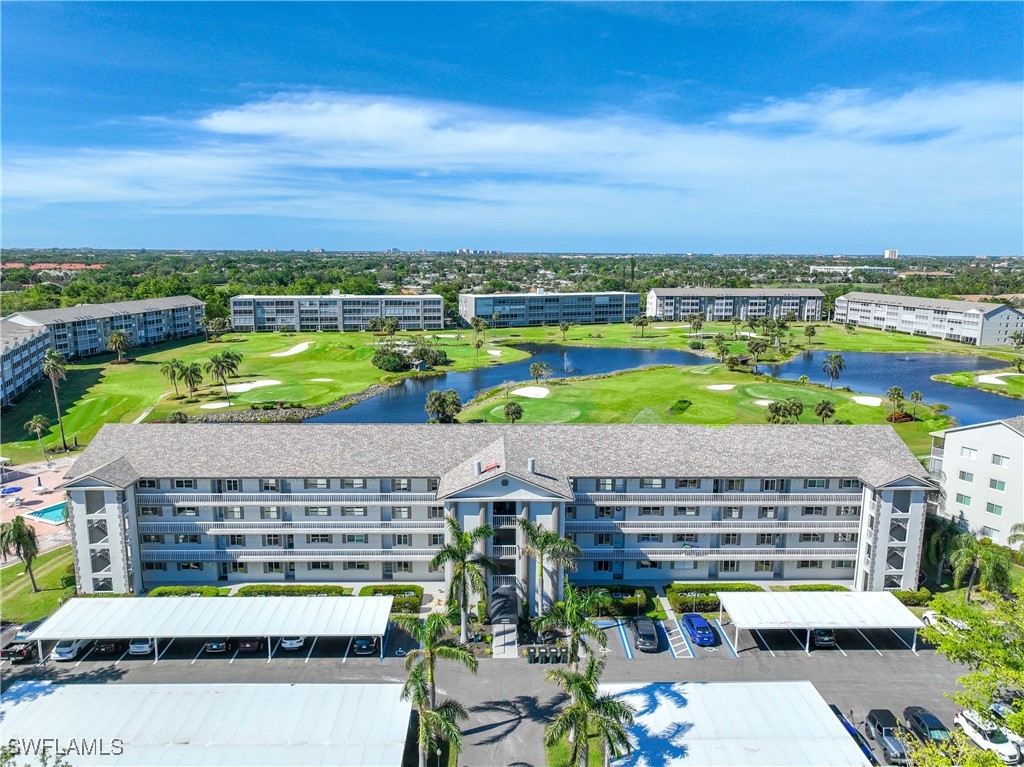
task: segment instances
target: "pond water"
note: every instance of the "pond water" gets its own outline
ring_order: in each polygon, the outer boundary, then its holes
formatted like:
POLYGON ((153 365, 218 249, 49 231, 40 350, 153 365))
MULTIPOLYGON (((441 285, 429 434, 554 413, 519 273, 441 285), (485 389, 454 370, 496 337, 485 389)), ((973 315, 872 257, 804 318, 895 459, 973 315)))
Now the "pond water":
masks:
MULTIPOLYGON (((313 422, 352 423, 423 423, 426 419, 424 408, 428 392, 435 389, 455 389, 464 403, 480 391, 494 387, 507 380, 528 381, 530 364, 541 361, 551 364, 557 377, 605 374, 650 365, 694 365, 713 364, 713 360, 681 350, 583 347, 571 347, 554 344, 520 344, 520 348, 533 355, 526 360, 418 379, 407 379, 384 393, 347 409, 334 411, 309 420, 313 422)), ((926 403, 944 403, 950 406, 949 413, 963 425, 1024 414, 1024 402, 971 388, 958 387, 930 380, 931 375, 962 370, 981 370, 1001 367, 1002 361, 980 356, 943 354, 895 354, 843 352, 847 368, 835 385, 848 387, 854 391, 883 396, 890 386, 901 386, 907 398, 914 389, 921 391, 926 403)), ((828 351, 810 351, 780 365, 760 365, 761 372, 795 381, 805 374, 814 382, 829 383, 821 368, 828 351)))

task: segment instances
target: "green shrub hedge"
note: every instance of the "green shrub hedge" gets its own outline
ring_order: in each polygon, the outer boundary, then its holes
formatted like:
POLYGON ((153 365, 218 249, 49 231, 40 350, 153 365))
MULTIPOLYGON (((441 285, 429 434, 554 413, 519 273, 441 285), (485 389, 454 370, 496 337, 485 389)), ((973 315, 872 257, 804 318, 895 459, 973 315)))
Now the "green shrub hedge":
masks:
POLYGON ((611 586, 600 586, 584 587, 580 590, 587 591, 597 588, 602 588, 610 594, 609 599, 600 610, 599 615, 622 616, 634 616, 645 613, 655 594, 653 588, 626 584, 615 584, 611 586), (614 597, 615 594, 628 594, 631 596, 624 596, 614 597))
POLYGON ((749 592, 763 591, 763 588, 755 584, 739 582, 701 582, 699 583, 674 583, 666 588, 666 593, 673 610, 678 613, 695 612, 712 612, 720 609, 721 604, 715 592, 724 591, 749 592))
POLYGON ((910 606, 921 607, 926 606, 931 602, 933 595, 931 591, 924 586, 915 591, 901 590, 896 590, 891 592, 903 605, 910 606))
POLYGON ((234 596, 314 596, 322 594, 332 596, 345 596, 351 594, 352 588, 333 585, 283 584, 254 584, 241 587, 234 596))
POLYGON ((215 597, 219 595, 219 588, 211 586, 163 586, 156 588, 149 592, 148 596, 153 597, 183 597, 197 595, 205 597, 215 597))
POLYGON ((423 587, 411 584, 380 584, 364 586, 359 592, 359 596, 385 596, 390 595, 394 597, 391 614, 402 613, 418 615, 423 595, 423 587), (411 592, 415 596, 402 596, 411 592))
POLYGON ((788 591, 795 592, 842 592, 849 591, 848 587, 836 584, 798 584, 789 587, 788 591))

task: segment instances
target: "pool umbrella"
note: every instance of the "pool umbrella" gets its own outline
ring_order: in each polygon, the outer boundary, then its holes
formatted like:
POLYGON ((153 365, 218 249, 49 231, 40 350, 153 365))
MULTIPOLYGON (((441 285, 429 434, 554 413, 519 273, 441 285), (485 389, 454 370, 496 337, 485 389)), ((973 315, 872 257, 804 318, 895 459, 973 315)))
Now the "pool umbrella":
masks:
POLYGON ((22 487, 12 486, 0 490, 0 495, 9 495, 18 492, 22 491, 22 487))
POLYGON ((41 477, 38 477, 37 475, 37 487, 42 487, 41 477))

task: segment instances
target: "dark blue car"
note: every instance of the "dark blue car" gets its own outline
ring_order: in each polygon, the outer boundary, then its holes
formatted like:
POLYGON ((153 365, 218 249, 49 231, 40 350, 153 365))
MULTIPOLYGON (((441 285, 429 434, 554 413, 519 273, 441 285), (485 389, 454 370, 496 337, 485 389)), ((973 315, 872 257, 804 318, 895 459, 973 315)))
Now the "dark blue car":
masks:
POLYGON ((699 614, 693 613, 687 613, 682 616, 682 625, 695 645, 702 646, 711 646, 715 644, 717 640, 716 634, 706 619, 699 614))

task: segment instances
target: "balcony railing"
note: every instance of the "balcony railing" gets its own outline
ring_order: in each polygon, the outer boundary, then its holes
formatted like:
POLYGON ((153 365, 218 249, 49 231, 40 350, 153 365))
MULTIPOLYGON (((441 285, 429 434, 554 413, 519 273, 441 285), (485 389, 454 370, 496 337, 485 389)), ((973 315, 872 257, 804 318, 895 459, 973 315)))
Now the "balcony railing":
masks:
POLYGON ((520 551, 519 547, 515 545, 492 545, 492 555, 498 558, 514 558, 518 556, 520 551))
POLYGON ((292 549, 270 548, 251 549, 242 548, 229 550, 207 549, 171 550, 143 550, 142 555, 143 562, 183 562, 190 561, 215 562, 313 561, 430 561, 436 554, 436 550, 403 548, 397 549, 342 548, 322 549, 292 549))
POLYGON ((373 521, 361 522, 327 521, 320 522, 312 521, 297 522, 281 521, 237 521, 228 520, 217 522, 140 522, 139 532, 145 534, 191 534, 218 535, 331 533, 336 534, 388 534, 441 533, 444 529, 444 522, 437 520, 407 521, 373 521))
POLYGON ((728 546, 720 548, 638 548, 634 549, 600 548, 583 548, 583 559, 589 560, 637 561, 641 560, 662 561, 691 560, 793 560, 839 558, 849 558, 857 552, 856 546, 845 548, 777 548, 769 546, 744 548, 728 546))
POLYGON ((388 505, 433 504, 436 500, 436 493, 394 492, 390 493, 342 492, 294 492, 290 493, 268 492, 246 493, 191 493, 173 492, 169 493, 138 493, 136 497, 138 505, 166 505, 185 506, 208 505, 307 505, 323 504, 340 506, 357 504, 388 505))
POLYGON ((801 520, 752 521, 736 520, 711 520, 695 522, 630 520, 622 521, 605 520, 589 521, 572 520, 565 523, 565 531, 575 533, 588 533, 617 532, 625 534, 656 533, 668 534, 677 533, 733 533, 737 532, 766 533, 833 532, 858 532, 860 525, 859 520, 843 520, 828 519, 819 521, 801 520))
POLYGON ((518 524, 519 517, 516 515, 492 515, 492 523, 495 528, 514 527, 518 524))
POLYGON ((671 492, 649 493, 577 492, 574 497, 577 504, 611 506, 742 505, 796 505, 811 504, 844 505, 861 503, 862 493, 818 493, 814 492, 798 493, 781 493, 777 492, 755 493, 737 493, 733 492, 713 493, 683 493, 671 492))

